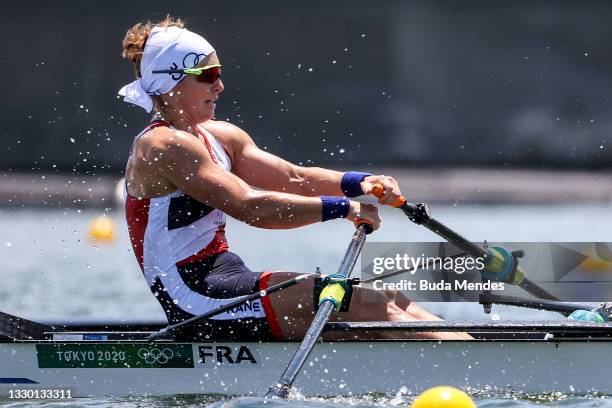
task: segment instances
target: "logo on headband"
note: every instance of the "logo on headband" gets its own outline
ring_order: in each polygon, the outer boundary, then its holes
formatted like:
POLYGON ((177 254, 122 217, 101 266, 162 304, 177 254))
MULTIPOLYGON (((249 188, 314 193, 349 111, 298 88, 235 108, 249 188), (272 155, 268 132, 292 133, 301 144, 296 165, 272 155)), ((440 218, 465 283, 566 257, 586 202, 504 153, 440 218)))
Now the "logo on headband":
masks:
POLYGON ((194 68, 207 56, 204 54, 198 54, 191 52, 193 53, 188 53, 183 59, 183 68, 194 68))
MULTIPOLYGON (((206 54, 199 54, 192 52, 185 55, 182 62, 183 69, 188 68, 193 68, 197 66, 206 56, 206 54)), ((170 75, 173 80, 178 81, 182 79, 185 74, 181 73, 174 73, 170 75)), ((178 66, 174 61, 169 69, 172 70, 177 70, 178 66)))

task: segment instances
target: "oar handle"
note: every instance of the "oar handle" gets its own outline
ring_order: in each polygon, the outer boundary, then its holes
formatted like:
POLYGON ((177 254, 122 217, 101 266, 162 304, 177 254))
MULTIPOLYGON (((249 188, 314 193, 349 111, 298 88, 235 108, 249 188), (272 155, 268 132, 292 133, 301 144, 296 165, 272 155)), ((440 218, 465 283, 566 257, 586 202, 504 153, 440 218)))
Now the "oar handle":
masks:
MULTIPOLYGON (((372 194, 378 198, 380 198, 384 193, 384 187, 380 184, 374 184, 372 190, 372 194)), ((396 201, 389 205, 396 208, 401 207, 407 203, 406 197, 400 196, 396 201)))
POLYGON ((367 220, 359 218, 353 221, 354 224, 357 229, 362 228, 364 229, 365 233, 369 235, 373 232, 373 227, 367 220))

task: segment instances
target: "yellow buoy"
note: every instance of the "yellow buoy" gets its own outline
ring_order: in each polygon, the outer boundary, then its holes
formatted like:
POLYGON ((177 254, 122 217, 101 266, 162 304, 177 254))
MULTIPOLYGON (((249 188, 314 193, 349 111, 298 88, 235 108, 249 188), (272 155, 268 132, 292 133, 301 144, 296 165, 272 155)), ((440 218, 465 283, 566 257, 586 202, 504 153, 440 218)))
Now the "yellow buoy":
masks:
POLYGON ((439 386, 428 389, 417 397, 412 404, 410 408, 476 408, 475 404, 469 396, 464 392, 451 386, 439 386))
POLYGON ((115 223, 109 218, 105 216, 99 216, 92 221, 89 228, 89 238, 94 241, 99 242, 113 242, 115 238, 115 229, 116 231, 115 223))

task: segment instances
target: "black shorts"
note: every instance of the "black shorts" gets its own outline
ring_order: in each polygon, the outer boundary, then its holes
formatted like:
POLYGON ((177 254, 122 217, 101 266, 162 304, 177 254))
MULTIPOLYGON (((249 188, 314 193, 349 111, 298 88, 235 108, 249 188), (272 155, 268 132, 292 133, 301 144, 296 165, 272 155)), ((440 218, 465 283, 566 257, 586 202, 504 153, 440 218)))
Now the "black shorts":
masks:
MULTIPOLYGON (((162 306, 170 323, 175 324, 224 304, 239 297, 253 293, 266 288, 269 272, 254 272, 247 268, 239 256, 229 251, 196 261, 177 267, 180 277, 188 288, 199 295, 200 304, 179 306, 164 289, 157 278, 151 287, 162 306), (185 311, 191 307, 198 312, 191 313, 185 311)), ((252 341, 263 341, 278 340, 282 337, 268 299, 263 298, 200 322, 179 331, 175 332, 175 338, 180 341, 198 340, 203 341, 235 340, 252 341)))

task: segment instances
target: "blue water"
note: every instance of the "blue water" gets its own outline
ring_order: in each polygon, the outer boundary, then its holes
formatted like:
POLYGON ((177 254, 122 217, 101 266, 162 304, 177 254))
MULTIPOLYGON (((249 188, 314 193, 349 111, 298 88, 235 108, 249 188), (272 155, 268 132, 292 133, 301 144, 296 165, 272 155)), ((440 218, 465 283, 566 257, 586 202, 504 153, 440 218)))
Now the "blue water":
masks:
MULTIPOLYGON (((117 241, 111 244, 94 244, 88 239, 87 230, 92 219, 103 214, 90 210, 13 210, 1 209, 0 217, 0 264, 3 281, 0 287, 0 310, 36 320, 54 320, 66 318, 93 319, 162 320, 163 314, 160 307, 149 291, 134 259, 121 211, 105 213, 118 224, 117 241)), ((435 217, 474 241, 612 241, 612 208, 605 206, 466 206, 434 206, 432 210, 435 217)), ((345 250, 353 231, 352 225, 342 219, 295 230, 277 231, 255 229, 230 219, 227 228, 230 245, 253 270, 313 271, 318 265, 325 272, 334 271, 345 250)), ((37 406, 73 406, 94 407, 107 406, 140 407, 200 406, 212 403, 219 407, 264 407, 262 399, 240 399, 220 400, 220 396, 177 397, 137 399, 86 399, 60 404, 56 402, 22 404, 4 401, 0 406, 22 407, 37 406)), ((612 407, 612 399, 598 396, 571 396, 564 394, 528 396, 518 394, 492 395, 483 390, 476 390, 475 397, 479 407, 612 407)), ((399 389, 397 394, 331 399, 301 399, 290 402, 267 402, 266 407, 296 406, 318 408, 352 405, 360 407, 385 406, 407 406, 415 396, 403 395, 399 389)), ((369 241, 438 241, 437 237, 423 228, 410 223, 401 213, 391 209, 384 209, 382 228, 369 237, 369 241)), ((490 319, 479 305, 435 303, 426 306, 449 319, 458 318, 475 320, 490 319)), ((555 314, 495 306, 496 318, 553 318, 555 314)))
MULTIPOLYGON (((45 402, 3 403, 0 399, 0 406, 13 408, 18 407, 78 407, 89 408, 93 407, 158 408, 174 407, 193 408, 207 407, 212 408, 339 408, 350 406, 357 408, 394 407, 409 407, 416 397, 403 395, 393 396, 386 396, 370 395, 347 398, 343 397, 333 398, 294 398, 287 401, 272 401, 261 398, 247 397, 235 397, 231 398, 214 395, 204 396, 181 396, 113 399, 115 398, 99 399, 85 398, 62 402, 45 402)), ((612 398, 605 396, 571 396, 559 393, 552 395, 521 395, 517 394, 495 395, 473 395, 473 399, 479 408, 531 408, 538 407, 563 408, 612 407, 612 398)))

